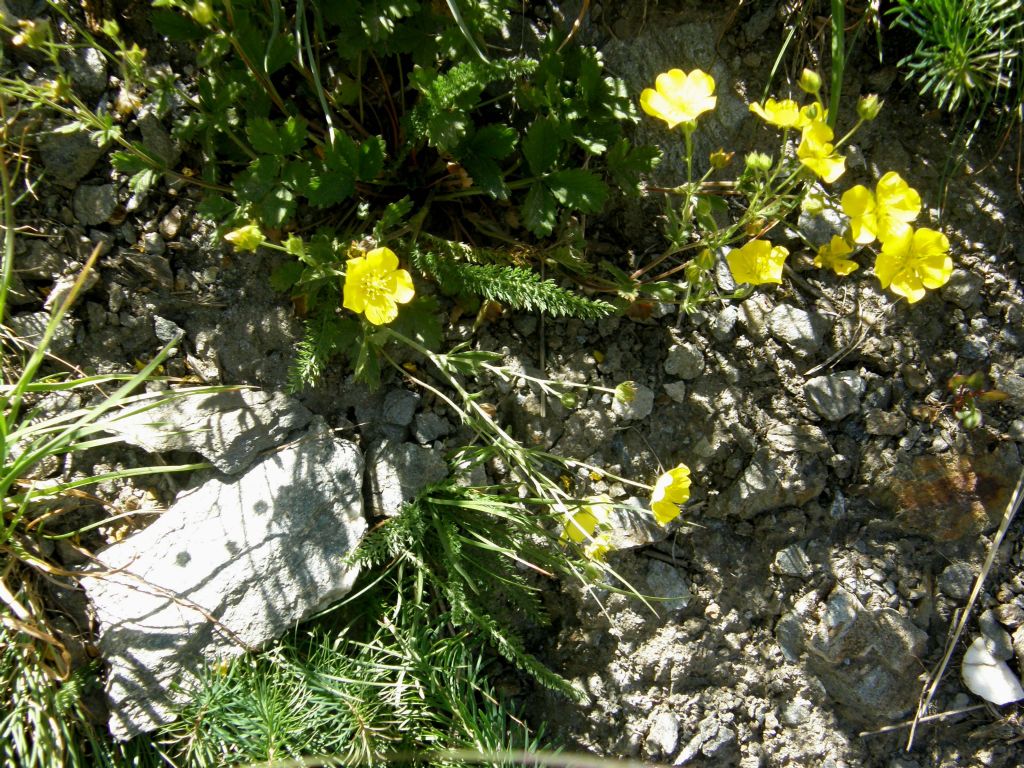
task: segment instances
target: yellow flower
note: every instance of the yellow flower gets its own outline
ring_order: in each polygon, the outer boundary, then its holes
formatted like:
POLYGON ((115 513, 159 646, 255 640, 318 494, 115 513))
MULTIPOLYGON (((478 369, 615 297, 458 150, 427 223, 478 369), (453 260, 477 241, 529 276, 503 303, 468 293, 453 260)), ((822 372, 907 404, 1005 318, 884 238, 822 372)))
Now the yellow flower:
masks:
POLYGON ((265 240, 264 236, 257 224, 250 224, 238 228, 224 235, 224 239, 230 243, 239 251, 255 251, 265 240))
POLYGON ((952 261, 949 255, 949 240, 943 233, 927 228, 913 229, 908 227, 906 231, 883 242, 881 252, 877 257, 874 270, 883 288, 891 288, 894 292, 907 298, 909 303, 914 303, 924 297, 926 289, 935 289, 947 283, 952 273, 952 261))
POLYGON ((604 494, 589 499, 590 502, 564 514, 562 540, 569 540, 577 544, 582 544, 584 553, 590 559, 601 560, 612 547, 610 537, 607 532, 600 530, 608 526, 612 507, 612 500, 604 494))
POLYGON ((803 130, 802 139, 797 151, 797 155, 803 165, 810 169, 820 178, 827 183, 831 183, 840 177, 845 169, 845 158, 836 153, 832 142, 834 137, 832 129, 822 120, 813 120, 803 130))
POLYGON ((343 293, 343 306, 357 313, 364 313, 368 321, 377 326, 392 322, 398 315, 398 304, 410 302, 414 295, 414 286, 409 272, 399 268, 397 255, 387 247, 378 247, 347 261, 346 275, 343 293))
POLYGON ((781 283, 783 266, 789 252, 784 246, 774 246, 766 240, 753 239, 740 248, 732 250, 726 257, 731 272, 737 283, 747 283, 754 285, 769 283, 781 283))
POLYGON ((869 244, 877 238, 883 242, 896 236, 902 235, 910 229, 910 223, 916 219, 922 207, 920 195, 897 173, 890 171, 879 180, 874 195, 864 185, 857 185, 844 192, 841 199, 843 211, 849 217, 853 240, 859 244, 869 244))
POLYGON ((842 276, 848 275, 857 269, 859 265, 854 260, 843 258, 853 250, 852 246, 841 236, 833 235, 829 244, 821 246, 813 262, 814 266, 820 268, 831 268, 837 275, 842 276))
POLYGON ((672 69, 657 76, 655 89, 646 88, 642 92, 640 98, 641 107, 647 114, 665 121, 670 129, 682 123, 693 123, 700 114, 715 108, 717 99, 714 95, 715 83, 711 76, 698 68, 688 73, 678 69, 672 69))
POLYGON ((689 468, 683 463, 659 476, 653 489, 650 506, 657 522, 662 525, 666 525, 680 514, 679 505, 684 503, 689 499, 691 482, 689 468))
POLYGON ((800 128, 807 124, 807 118, 803 115, 797 102, 787 99, 778 101, 769 97, 763 106, 757 103, 749 104, 749 110, 760 117, 768 123, 783 128, 800 128))

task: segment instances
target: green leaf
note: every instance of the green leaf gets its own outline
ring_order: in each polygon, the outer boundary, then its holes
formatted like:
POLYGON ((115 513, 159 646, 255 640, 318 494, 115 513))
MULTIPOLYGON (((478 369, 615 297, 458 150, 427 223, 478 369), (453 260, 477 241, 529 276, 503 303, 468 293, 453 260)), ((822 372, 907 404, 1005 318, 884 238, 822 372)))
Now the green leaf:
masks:
POLYGON ((307 123, 302 117, 290 116, 279 126, 266 118, 259 117, 251 118, 246 126, 246 132, 252 146, 257 153, 278 156, 288 155, 298 151, 305 142, 306 137, 307 123))
POLYGON ((506 158, 514 149, 517 138, 516 130, 506 125, 498 124, 490 124, 476 131, 467 143, 467 147, 473 154, 498 160, 506 158))
POLYGON ((149 164, 142 158, 132 152, 121 150, 111 153, 110 157, 112 166, 117 170, 127 174, 135 174, 140 172, 149 168, 149 164))
POLYGON ((148 17, 155 32, 166 37, 172 41, 179 42, 188 42, 202 39, 209 33, 189 18, 180 13, 165 9, 157 9, 150 13, 148 17))
POLYGON ((570 208, 578 209, 587 213, 598 213, 603 206, 608 194, 608 189, 605 183, 592 173, 582 169, 569 169, 556 172, 549 175, 543 180, 558 202, 570 208))
POLYGON ((638 191, 641 176, 651 172, 661 159, 660 151, 656 147, 644 145, 632 148, 629 141, 622 137, 611 149, 606 158, 608 169, 615 183, 623 189, 631 191, 638 191))
POLYGON ((269 279, 269 283, 274 290, 281 292, 287 291, 299 281, 305 268, 303 264, 298 261, 290 260, 281 264, 271 272, 269 279))
POLYGON ((440 307, 436 298, 432 296, 417 296, 413 301, 400 307, 399 315, 391 325, 395 330, 403 335, 413 339, 428 349, 435 351, 440 349, 443 340, 440 307))
POLYGON ((557 202, 555 196, 539 181, 531 186, 522 207, 523 221, 528 230, 537 236, 543 237, 551 234, 557 222, 556 212, 557 202))
POLYGON ((562 139, 556 123, 549 118, 540 118, 530 126, 522 143, 522 150, 534 175, 540 175, 546 173, 556 162, 561 151, 562 139))
POLYGON ((284 186, 277 186, 255 207, 257 217, 262 224, 269 227, 280 228, 291 219, 295 209, 295 194, 284 186))
POLYGON ((486 192, 492 197, 499 200, 508 200, 508 190, 501 167, 492 158, 472 155, 463 158, 463 166, 472 178, 475 185, 486 192))
POLYGON ((359 145, 356 176, 361 181, 371 181, 377 177, 383 168, 385 156, 385 142, 380 136, 373 136, 367 138, 359 145))
POLYGON ((160 172, 150 168, 146 168, 131 176, 129 180, 129 189, 136 195, 142 195, 149 191, 161 176, 160 172))
POLYGON ((308 183, 303 192, 311 204, 320 207, 326 207, 337 204, 351 196, 355 191, 355 180, 350 170, 346 169, 337 169, 335 170, 325 170, 318 174, 310 176, 308 183))
POLYGON ((353 374, 356 380, 363 383, 372 390, 378 389, 380 384, 379 348, 372 340, 372 334, 364 334, 354 366, 353 374))

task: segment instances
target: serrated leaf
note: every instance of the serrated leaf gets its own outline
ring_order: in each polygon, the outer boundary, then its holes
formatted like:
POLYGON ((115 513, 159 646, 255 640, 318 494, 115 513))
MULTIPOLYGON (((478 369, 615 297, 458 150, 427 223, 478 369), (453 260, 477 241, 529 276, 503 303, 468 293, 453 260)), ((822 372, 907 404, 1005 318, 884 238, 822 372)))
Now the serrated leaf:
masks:
POLYGON ((603 206, 608 194, 607 185, 591 172, 581 169, 567 169, 550 174, 545 178, 544 182, 557 201, 567 207, 580 210, 587 213, 598 213, 603 206))
POLYGON ((557 201, 553 194, 541 183, 537 182, 530 187, 522 207, 523 221, 528 230, 536 236, 543 237, 551 234, 557 222, 556 212, 557 201))
POLYGON ((490 124, 476 131, 466 144, 467 148, 475 155, 500 160, 506 158, 514 149, 517 138, 516 130, 506 125, 496 124, 490 124))
POLYGON ((444 151, 450 151, 464 139, 470 123, 463 112, 445 112, 431 115, 427 122, 426 130, 427 138, 431 145, 444 151))
POLYGON ((357 171, 356 176, 361 181, 371 181, 376 178, 383 168, 385 156, 385 141, 379 136, 367 137, 359 146, 358 151, 357 171))
POLYGON ((468 173, 477 187, 485 191, 492 197, 499 200, 506 200, 508 196, 508 189, 501 169, 495 160, 488 157, 474 156, 467 156, 463 161, 463 166, 468 173))
POLYGON ((279 156, 291 154, 299 150, 305 142, 306 136, 306 121, 300 117, 292 116, 279 125, 266 118, 259 117, 251 118, 246 126, 246 133, 253 149, 260 154, 279 156))
POLYGON ((155 32, 177 42, 188 42, 201 39, 208 34, 206 30, 191 19, 178 12, 165 9, 158 9, 149 14, 149 19, 155 32))
POLYGON ((196 210, 198 214, 204 218, 219 222, 224 220, 231 216, 236 210, 236 206, 231 202, 222 196, 214 194, 210 194, 203 197, 196 210))
POLYGON ((355 360, 353 373, 356 380, 365 384, 370 390, 374 391, 379 388, 380 380, 379 350, 369 334, 365 334, 355 360))
POLYGON ((428 349, 434 351, 440 349, 443 339, 440 310, 437 299, 432 296, 417 296, 413 301, 401 307, 398 316, 391 326, 398 332, 413 339, 428 349))
POLYGON ((280 228, 292 217, 295 209, 295 197, 292 191, 282 186, 278 186, 271 191, 262 201, 255 206, 255 210, 258 220, 267 227, 280 228))
POLYGON ((540 175, 547 172, 557 160, 561 150, 562 140, 557 125, 550 118, 539 118, 529 127, 522 143, 522 150, 534 175, 540 175))
POLYGON ((112 166, 118 171, 129 174, 135 174, 150 167, 145 161, 134 153, 122 150, 111 153, 110 158, 112 166))
POLYGON ((131 176, 129 180, 129 188, 133 194, 141 196, 150 190, 160 178, 160 172, 149 168, 145 168, 131 176))
POLYGON ((355 181, 350 171, 344 170, 331 170, 318 175, 311 176, 303 193, 312 204, 319 207, 326 207, 337 204, 351 196, 355 191, 355 181))
POLYGON ((269 280, 270 286, 275 290, 281 292, 287 291, 298 282, 302 275, 305 268, 303 264, 298 261, 291 260, 281 264, 270 273, 269 280))

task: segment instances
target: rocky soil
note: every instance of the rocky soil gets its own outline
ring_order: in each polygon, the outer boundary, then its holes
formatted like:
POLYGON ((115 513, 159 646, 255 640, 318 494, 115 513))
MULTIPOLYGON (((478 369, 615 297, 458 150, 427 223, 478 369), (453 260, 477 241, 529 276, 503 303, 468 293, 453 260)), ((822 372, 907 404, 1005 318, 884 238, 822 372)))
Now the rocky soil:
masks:
MULTIPOLYGON (((526 387, 494 389, 492 401, 520 438, 628 477, 651 482, 660 467, 685 462, 694 470, 694 495, 680 523, 659 537, 643 532, 638 547, 609 556, 616 571, 652 601, 653 610, 611 589, 588 594, 574 584, 552 585, 546 595, 556 628, 531 637, 541 655, 591 694, 591 704, 574 707, 553 695, 524 688, 519 693, 529 717, 571 747, 611 756, 705 766, 1010 766, 1024 763, 1016 706, 987 707, 961 683, 959 649, 938 691, 932 711, 955 713, 920 727, 912 752, 903 751, 923 680, 941 657, 952 625, 965 603, 1019 475, 1024 437, 1024 219, 1011 148, 983 129, 948 187, 941 225, 950 238, 956 271, 948 285, 913 306, 884 293, 866 268, 843 280, 816 270, 794 236, 791 279, 740 302, 685 316, 656 305, 646 319, 614 318, 592 323, 507 315, 473 333, 467 320, 451 325, 449 335, 504 354, 510 366, 612 386, 628 378, 639 383, 638 398, 626 409, 594 394, 570 410, 526 387), (984 425, 968 432, 951 414, 950 376, 984 370, 1009 399, 984 408, 984 425)), ((55 351, 92 371, 123 370, 183 331, 184 339, 166 372, 210 383, 243 383, 280 391, 301 329, 289 303, 267 285, 277 255, 236 253, 211 238, 212 226, 193 214, 198 196, 186 186, 162 186, 140 199, 127 190, 126 179, 72 136, 55 136, 39 149, 48 175, 28 219, 45 237, 18 239, 15 331, 30 336, 42 323, 41 297, 61 290, 97 242, 105 248, 96 279, 55 343, 55 351)), ((698 157, 719 146, 744 151, 772 140, 745 107, 760 96, 783 36, 777 2, 731 13, 733 4, 596 10, 580 36, 602 47, 610 71, 625 78, 635 94, 668 67, 706 68, 719 84, 719 106, 698 133, 698 157)), ((955 127, 867 51, 854 58, 844 88, 851 102, 860 93, 879 92, 887 104, 879 119, 858 133, 840 189, 896 169, 922 193, 933 227, 955 127)), ((467 439, 443 404, 395 379, 372 394, 335 369, 317 389, 298 396, 303 406, 368 449, 383 438, 445 452, 467 439)), ((1012 524, 964 639, 980 635, 1019 672, 1024 665, 1024 548, 1020 520, 1012 524)), ((621 204, 587 226, 595 245, 621 262, 640 263, 658 250, 658 200, 646 205, 621 204)), ((124 509, 175 498, 181 479, 99 489, 124 509)), ((178 153, 161 123, 143 115, 133 127, 156 152, 178 153)), ((576 493, 628 498, 626 487, 582 473, 572 479, 576 493)), ((81 85, 102 93, 110 73, 83 55, 81 85)), ((668 143, 659 181, 680 179, 680 147, 668 143)), ((638 140, 666 143, 664 132, 648 120, 636 131, 638 140)), ((130 466, 141 457, 129 451, 101 459, 111 466, 130 466)), ((827 232, 820 222, 802 221, 808 232, 827 232)))

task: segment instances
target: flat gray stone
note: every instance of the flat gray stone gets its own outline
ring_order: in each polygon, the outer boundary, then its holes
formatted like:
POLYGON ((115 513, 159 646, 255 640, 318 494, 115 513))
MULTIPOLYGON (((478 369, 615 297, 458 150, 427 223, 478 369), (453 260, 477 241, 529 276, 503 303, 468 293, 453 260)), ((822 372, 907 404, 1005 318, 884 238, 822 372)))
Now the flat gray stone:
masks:
POLYGON ((703 371, 705 367, 704 355, 698 348, 691 344, 681 344, 670 347, 664 363, 664 369, 667 374, 681 379, 688 380, 698 377, 703 371))
POLYGON ((862 377, 854 371, 845 371, 839 373, 812 378, 804 384, 804 394, 812 410, 828 421, 839 421, 859 411, 861 406, 861 399, 865 391, 866 386, 862 377))
POLYGON ((105 223, 112 216, 118 205, 116 188, 111 184, 103 184, 101 185, 87 185, 79 186, 73 194, 72 205, 74 214, 79 223, 91 226, 105 223))
POLYGON ((940 289, 940 294, 943 299, 950 302, 963 309, 969 309, 980 301, 982 289, 984 285, 984 278, 976 273, 958 269, 953 271, 948 282, 940 289))
POLYGON ((402 505, 411 500, 427 486, 439 482, 448 476, 448 466, 439 453, 429 448, 410 443, 400 443, 385 439, 376 444, 370 451, 368 457, 368 478, 374 515, 396 516, 400 513, 402 505))
POLYGON ((671 712, 664 711, 655 716, 647 734, 645 742, 648 752, 653 755, 659 754, 667 756, 675 752, 678 746, 678 741, 680 724, 678 716, 671 712))
POLYGON ((758 514, 785 506, 799 506, 819 496, 824 489, 827 478, 825 466, 816 456, 801 453, 787 454, 772 454, 765 447, 755 452, 747 467, 728 490, 713 500, 709 506, 709 513, 719 517, 739 517, 746 520, 758 514))
POLYGON ((453 428, 450 422, 445 418, 433 412, 424 412, 416 415, 414 421, 414 437, 420 443, 425 445, 433 442, 450 434, 453 428))
POLYGON ((913 707, 920 691, 921 658, 926 648, 928 635, 894 610, 888 608, 869 610, 851 593, 837 586, 823 603, 813 593, 799 600, 793 611, 782 617, 776 628, 777 637, 790 659, 803 661, 809 671, 819 679, 832 699, 842 705, 848 717, 860 723, 886 722, 901 717, 913 707))
MULTIPOLYGON (((30 344, 37 345, 42 341, 46 328, 50 320, 50 313, 44 311, 15 315, 10 318, 9 323, 14 334, 30 344)), ((71 350, 74 344, 76 332, 76 324, 72 317, 65 315, 58 326, 56 331, 51 340, 49 349, 53 354, 61 355, 71 350)))
POLYGON ((654 394, 651 389, 641 384, 636 384, 634 398, 626 404, 618 399, 613 399, 611 410, 614 415, 621 420, 626 421, 641 420, 648 417, 653 410, 654 394))
POLYGON ((39 145, 40 158, 46 171, 48 179, 56 184, 73 190, 80 180, 88 174, 106 151, 106 146, 98 146, 85 131, 77 131, 72 133, 50 133, 40 140, 39 145))
POLYGON ((98 559, 107 572, 103 577, 85 577, 81 581, 94 606, 100 629, 100 649, 110 668, 106 689, 111 706, 110 729, 116 739, 127 739, 170 721, 175 706, 189 700, 198 670, 206 663, 259 649, 299 622, 348 593, 358 572, 344 565, 343 558, 358 545, 367 529, 362 506, 362 458, 357 447, 348 441, 317 435, 263 459, 242 476, 225 480, 215 479, 182 494, 154 524, 100 553, 98 559))
POLYGON ((813 567, 802 547, 794 544, 778 552, 770 568, 772 572, 782 575, 805 579, 813 575, 813 567))
POLYGON ((821 316, 787 304, 779 304, 771 312, 768 319, 769 330, 773 337, 784 344, 799 356, 811 356, 822 347, 827 326, 825 319, 821 316))
POLYGON ((112 423, 123 440, 150 452, 158 453, 174 450, 192 451, 200 454, 225 473, 234 474, 244 470, 255 458, 258 452, 280 445, 292 431, 306 427, 312 417, 309 411, 295 400, 280 393, 255 390, 236 390, 201 396, 189 396, 119 419, 112 423))
POLYGON ((802 211, 798 218, 797 227, 810 243, 817 247, 829 244, 833 236, 841 236, 845 231, 847 224, 841 213, 830 208, 824 208, 820 214, 812 216, 802 211))

